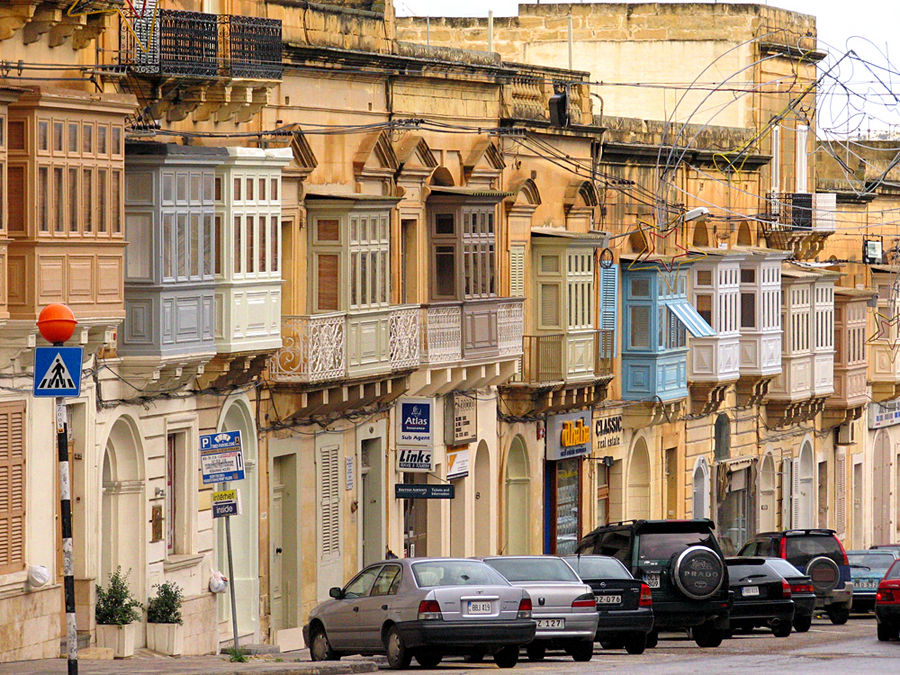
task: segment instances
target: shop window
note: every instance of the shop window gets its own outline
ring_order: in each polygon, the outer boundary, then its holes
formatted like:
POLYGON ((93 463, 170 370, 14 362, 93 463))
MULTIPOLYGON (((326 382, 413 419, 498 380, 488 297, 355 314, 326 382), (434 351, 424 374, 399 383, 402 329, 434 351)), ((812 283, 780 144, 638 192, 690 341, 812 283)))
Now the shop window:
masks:
POLYGON ((717 416, 714 428, 714 456, 717 462, 727 460, 730 456, 730 438, 731 434, 729 417, 725 414, 721 414, 717 416))

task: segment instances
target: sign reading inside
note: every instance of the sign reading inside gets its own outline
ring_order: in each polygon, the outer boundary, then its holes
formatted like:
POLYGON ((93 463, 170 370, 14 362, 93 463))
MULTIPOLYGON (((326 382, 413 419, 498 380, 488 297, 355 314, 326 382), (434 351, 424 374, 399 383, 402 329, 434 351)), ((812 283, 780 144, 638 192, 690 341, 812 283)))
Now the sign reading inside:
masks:
POLYGON ((414 472, 432 472, 434 469, 434 455, 433 448, 418 447, 410 448, 404 448, 402 447, 397 449, 397 467, 399 471, 414 472))
POLYGON ((477 437, 476 431, 477 427, 477 400, 472 396, 456 392, 446 397, 445 419, 445 444, 450 445, 459 445, 476 441, 477 437))
POLYGON ((432 485, 428 484, 395 484, 395 498, 400 499, 453 499, 455 495, 455 487, 451 484, 432 485))
POLYGON ((595 446, 598 451, 603 451, 621 446, 622 422, 622 415, 614 415, 609 417, 595 420, 594 429, 596 443, 595 446))
POLYGON ((200 436, 201 467, 203 484, 209 484, 244 479, 245 475, 240 431, 222 432, 200 436))
POLYGON ((454 479, 466 477, 469 472, 469 447, 463 447, 461 448, 448 448, 446 453, 447 463, 447 479, 454 479))
POLYGON ((397 447, 422 446, 433 446, 433 410, 434 406, 433 399, 427 398, 420 398, 406 397, 399 400, 397 423, 397 447))
POLYGON ((34 365, 33 396, 38 397, 77 397, 80 393, 83 347, 35 347, 34 365))
POLYGON ((553 461, 590 454, 591 450, 591 411, 584 411, 561 415, 549 416, 547 423, 546 450, 546 459, 553 461))
POLYGON ((214 492, 212 493, 212 503, 213 517, 216 518, 232 516, 241 514, 240 493, 238 488, 214 492))

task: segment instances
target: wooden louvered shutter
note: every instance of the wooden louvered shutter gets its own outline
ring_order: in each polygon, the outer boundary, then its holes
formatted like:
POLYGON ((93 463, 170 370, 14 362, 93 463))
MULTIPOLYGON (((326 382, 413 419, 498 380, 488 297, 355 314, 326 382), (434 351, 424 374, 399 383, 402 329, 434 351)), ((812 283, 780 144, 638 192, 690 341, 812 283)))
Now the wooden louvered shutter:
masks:
POLYGON ((340 556, 340 446, 335 445, 321 448, 320 453, 319 477, 320 491, 320 534, 321 540, 320 557, 321 561, 328 561, 340 556))
POLYGON ((792 481, 792 461, 786 458, 782 463, 781 505, 781 529, 788 529, 792 526, 791 519, 791 509, 792 495, 791 491, 792 481))
POLYGON ((800 514, 801 492, 799 471, 800 469, 800 459, 794 459, 792 463, 791 480, 791 528, 806 527, 809 524, 800 522, 800 514))
POLYGON ((610 356, 614 355, 616 347, 618 290, 618 265, 615 264, 608 268, 600 267, 600 293, 599 328, 603 331, 611 331, 609 340, 610 340, 612 354, 610 356))
POLYGON ((0 405, 0 574, 18 571, 24 568, 25 506, 25 433, 24 428, 25 406, 24 402, 0 405))
POLYGON ((510 297, 525 297, 525 246, 521 244, 513 244, 510 248, 509 259, 510 297))
POLYGON ((545 329, 559 327, 560 323, 559 317, 560 301, 559 295, 560 289, 559 284, 540 284, 540 328, 545 329))
POLYGON ((835 461, 835 529, 839 535, 843 535, 846 531, 846 464, 844 456, 836 456, 835 461))
POLYGON ((338 289, 340 285, 339 280, 339 256, 335 254, 317 254, 317 311, 337 311, 339 307, 338 289))

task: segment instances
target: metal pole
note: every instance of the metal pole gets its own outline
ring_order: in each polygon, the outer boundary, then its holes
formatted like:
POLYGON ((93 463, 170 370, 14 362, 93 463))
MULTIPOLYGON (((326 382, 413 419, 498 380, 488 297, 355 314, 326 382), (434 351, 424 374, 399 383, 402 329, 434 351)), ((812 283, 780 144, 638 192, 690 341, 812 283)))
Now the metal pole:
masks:
POLYGON ((70 473, 68 456, 67 421, 66 406, 62 397, 55 398, 61 515, 61 532, 62 538, 67 647, 67 671, 69 675, 78 675, 78 660, 77 629, 75 609, 74 574, 72 528, 70 473))
POLYGON ((235 581, 233 567, 232 544, 230 522, 230 516, 225 516, 225 523, 227 552, 229 575, 229 584, 231 604, 231 609, 233 632, 233 647, 235 651, 239 648, 238 628, 235 598, 235 581))

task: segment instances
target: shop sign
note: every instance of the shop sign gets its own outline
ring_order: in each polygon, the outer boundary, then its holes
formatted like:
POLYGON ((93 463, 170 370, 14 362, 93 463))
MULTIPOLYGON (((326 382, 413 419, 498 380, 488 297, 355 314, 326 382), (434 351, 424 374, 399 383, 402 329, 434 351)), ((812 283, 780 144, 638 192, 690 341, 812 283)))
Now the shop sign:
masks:
POLYGON ((561 415, 549 416, 547 424, 546 455, 546 460, 558 460, 585 455, 591 453, 591 410, 561 415))
POLYGON ((434 403, 432 398, 404 397, 399 400, 397 420, 397 445, 405 447, 412 446, 433 446, 433 415, 434 403))
POLYGON ((455 496, 455 487, 451 484, 441 484, 437 485, 425 484, 395 484, 395 499, 453 499, 455 496))
POLYGON ((466 477, 469 472, 469 447, 448 449, 446 454, 447 460, 447 479, 454 479, 466 477))
POLYGON ((228 517, 236 515, 241 515, 241 508, 240 493, 238 488, 227 490, 212 492, 212 504, 213 518, 228 517))
POLYGON ((900 399, 891 400, 879 403, 870 403, 868 407, 869 415, 869 428, 874 429, 886 427, 900 424, 900 399))
POLYGON ((595 448, 599 451, 604 452, 617 447, 621 446, 622 428, 622 415, 615 415, 595 420, 594 424, 595 448))
POLYGON ((476 429, 478 424, 476 414, 477 402, 474 396, 456 392, 446 397, 445 422, 445 444, 450 445, 458 445, 473 442, 477 439, 476 429))
POLYGON ((415 448, 404 448, 402 447, 397 449, 397 467, 398 471, 413 472, 434 472, 434 453, 433 448, 413 447, 415 448))

